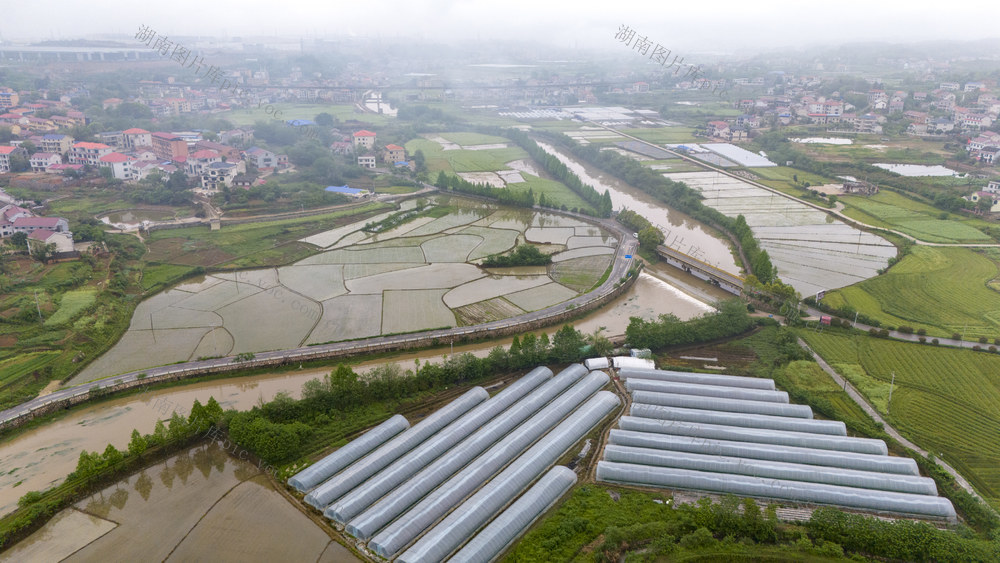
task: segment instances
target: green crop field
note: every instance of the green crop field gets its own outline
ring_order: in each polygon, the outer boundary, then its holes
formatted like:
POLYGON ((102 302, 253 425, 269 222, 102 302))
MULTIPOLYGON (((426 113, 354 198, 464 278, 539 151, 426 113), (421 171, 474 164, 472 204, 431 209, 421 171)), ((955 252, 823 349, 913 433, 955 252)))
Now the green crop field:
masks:
POLYGON ((651 143, 660 144, 671 144, 689 142, 696 142, 696 138, 691 133, 695 130, 690 127, 661 127, 657 128, 625 129, 620 129, 621 132, 635 137, 651 143))
POLYGON ((887 273, 826 294, 825 302, 832 307, 849 306, 887 325, 895 326, 904 325, 927 329, 928 335, 949 337, 954 333, 962 333, 967 339, 983 336, 992 339, 1000 336, 1000 292, 991 289, 988 284, 998 276, 997 259, 984 252, 979 252, 964 248, 953 248, 917 246, 887 273))
POLYGON ((55 326, 69 321, 84 309, 92 305, 96 300, 97 290, 93 288, 88 288, 84 289, 68 291, 62 296, 59 308, 54 315, 45 320, 45 326, 55 326))
POLYGON ((560 182, 531 175, 526 173, 522 173, 525 182, 510 185, 508 189, 523 191, 531 189, 535 195, 536 201, 543 194, 550 205, 560 206, 564 205, 568 208, 580 208, 593 211, 593 208, 578 195, 560 182))
POLYGON ((873 402, 897 429, 916 443, 956 467, 979 491, 997 506, 1000 502, 1000 402, 1000 355, 858 336, 802 332, 803 336, 810 346, 841 373, 846 375, 865 393, 874 393, 873 402), (890 403, 887 392, 894 373, 895 382, 890 403))
POLYGON ((977 219, 966 219, 948 215, 948 219, 939 218, 942 212, 934 207, 915 201, 894 192, 883 191, 873 196, 844 196, 840 199, 846 204, 845 214, 864 223, 896 229, 921 240, 932 242, 990 242, 991 238, 975 227, 987 226, 987 222, 977 219))
POLYGON ((464 146, 468 146, 492 144, 511 143, 508 139, 501 137, 476 133, 470 132, 448 132, 439 134, 443 138, 454 143, 464 146))

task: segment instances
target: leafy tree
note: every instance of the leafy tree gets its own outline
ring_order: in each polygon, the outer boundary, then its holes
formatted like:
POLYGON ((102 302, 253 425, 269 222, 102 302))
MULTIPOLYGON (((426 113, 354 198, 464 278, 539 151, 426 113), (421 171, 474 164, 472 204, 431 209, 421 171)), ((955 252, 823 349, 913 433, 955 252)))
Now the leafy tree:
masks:
POLYGON ((553 335, 551 355, 557 362, 572 362, 581 359, 581 350, 586 344, 583 335, 577 330, 567 323, 553 335))
POLYGON ((112 445, 108 444, 102 456, 103 458, 105 467, 114 467, 123 461, 123 454, 112 445))
POLYGON ((335 117, 329 113, 324 112, 317 114, 314 118, 314 122, 318 125, 326 127, 333 127, 337 121, 335 117))
POLYGON ((657 228, 652 226, 648 226, 639 231, 638 236, 639 243, 642 247, 650 250, 654 250, 665 241, 665 235, 657 228))
POLYGON ((149 445, 147 439, 140 434, 137 430, 133 429, 128 447, 128 451, 129 455, 137 457, 141 456, 148 448, 149 445))

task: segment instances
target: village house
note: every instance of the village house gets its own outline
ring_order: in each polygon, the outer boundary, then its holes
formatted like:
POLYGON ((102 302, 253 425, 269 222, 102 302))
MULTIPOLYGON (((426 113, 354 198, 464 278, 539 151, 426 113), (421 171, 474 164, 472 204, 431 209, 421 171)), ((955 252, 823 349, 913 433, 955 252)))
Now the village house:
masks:
POLYGON ((72 147, 74 140, 72 136, 61 134, 44 134, 41 139, 38 148, 44 152, 53 153, 64 155, 68 153, 72 147))
POLYGON ((276 154, 274 153, 258 147, 252 147, 244 152, 244 159, 254 164, 258 169, 271 168, 276 168, 278 165, 278 159, 276 154))
POLYGON ((29 210, 12 204, 0 207, 0 237, 8 237, 18 232, 24 232, 29 234, 35 231, 44 229, 55 232, 69 232, 69 225, 66 219, 58 217, 37 217, 29 210))
POLYGON ((27 156, 27 152, 21 147, 7 146, 0 146, 0 173, 7 173, 11 172, 11 157, 16 156, 27 156))
POLYGON ((372 169, 376 168, 376 157, 373 155, 361 155, 357 157, 358 166, 368 169, 372 169))
POLYGON ((353 142, 355 147, 370 150, 374 148, 376 139, 376 133, 364 130, 353 133, 353 142))
POLYGON ((223 161, 222 156, 217 152, 212 150, 202 149, 190 154, 185 163, 185 171, 188 176, 201 176, 204 168, 214 163, 223 161))
POLYGON ((134 150, 140 147, 152 147, 152 137, 150 132, 140 128, 131 128, 122 132, 123 138, 123 146, 127 149, 134 150))
POLYGON ((245 171, 245 162, 239 161, 234 163, 222 162, 215 162, 202 168, 201 177, 201 189, 210 192, 215 192, 221 190, 223 186, 232 186, 235 179, 240 173, 245 171))
POLYGON ((385 145, 384 156, 384 161, 387 163, 392 163, 405 162, 406 159, 405 148, 394 144, 385 145))
POLYGON ((44 152, 37 152, 30 157, 30 164, 33 172, 45 172, 50 166, 62 163, 62 158, 58 153, 44 152))
POLYGON ((58 232, 45 229, 40 229, 29 233, 27 240, 29 254, 34 255, 42 254, 47 245, 53 245, 56 257, 69 255, 76 256, 72 233, 66 232, 58 232))
POLYGON ((111 147, 103 143, 83 142, 77 142, 71 148, 69 154, 69 164, 75 164, 97 166, 101 157, 105 156, 114 151, 111 147))
POLYGON ((194 145, 194 151, 208 150, 216 152, 228 162, 233 162, 241 159, 240 152, 237 148, 220 143, 206 140, 199 140, 194 145))
POLYGON ((135 179, 136 174, 132 165, 133 157, 117 152, 112 152, 98 159, 100 168, 107 168, 111 170, 113 177, 119 180, 127 181, 135 179))
POLYGON ((188 144, 182 137, 176 134, 167 132, 155 132, 151 134, 151 141, 153 150, 157 157, 161 159, 181 162, 188 157, 188 144))

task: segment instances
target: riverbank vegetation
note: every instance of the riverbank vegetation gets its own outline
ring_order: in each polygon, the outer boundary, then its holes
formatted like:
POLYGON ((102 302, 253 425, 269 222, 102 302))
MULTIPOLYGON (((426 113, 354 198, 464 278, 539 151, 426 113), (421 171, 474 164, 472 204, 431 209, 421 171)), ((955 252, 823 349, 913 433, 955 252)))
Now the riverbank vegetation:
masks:
POLYGON ((499 268, 525 266, 544 266, 552 263, 552 259, 551 255, 545 254, 540 251, 537 246, 527 244, 519 245, 508 254, 498 254, 489 256, 484 259, 482 263, 482 267, 493 268, 499 268))

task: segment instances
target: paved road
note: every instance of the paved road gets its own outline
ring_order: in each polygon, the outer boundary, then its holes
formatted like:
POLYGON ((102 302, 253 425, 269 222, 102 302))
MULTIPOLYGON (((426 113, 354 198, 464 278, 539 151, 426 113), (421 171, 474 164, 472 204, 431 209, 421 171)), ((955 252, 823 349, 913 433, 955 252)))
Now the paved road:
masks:
MULTIPOLYGON (((464 336, 478 335, 483 336, 494 330, 545 319, 579 307, 614 290, 618 281, 625 276, 635 261, 633 257, 638 247, 638 242, 624 227, 609 219, 597 219, 567 212, 557 212, 598 223, 618 237, 619 243, 612 264, 612 270, 607 280, 596 290, 548 308, 503 320, 472 326, 430 331, 414 334, 375 337, 368 339, 256 353, 253 360, 241 364, 248 368, 322 358, 332 353, 348 351, 359 353, 388 344, 412 342, 433 338, 446 342, 464 336)), ((89 394, 91 388, 108 388, 120 383, 135 381, 140 373, 150 378, 170 374, 196 375, 221 366, 232 366, 235 362, 235 356, 214 359, 185 362, 109 376, 73 387, 60 389, 48 395, 38 397, 13 408, 0 412, 0 423, 27 414, 33 409, 67 398, 89 394)))
MULTIPOLYGON (((844 389, 853 401, 857 404, 873 419, 878 423, 882 424, 886 433, 906 447, 918 452, 926 457, 929 453, 904 437, 886 421, 882 417, 860 392, 842 377, 799 337, 798 344, 810 353, 824 371, 833 378, 836 383, 844 389)), ((988 506, 985 500, 980 496, 966 479, 956 470, 938 457, 935 461, 954 477, 957 483, 988 506)))

